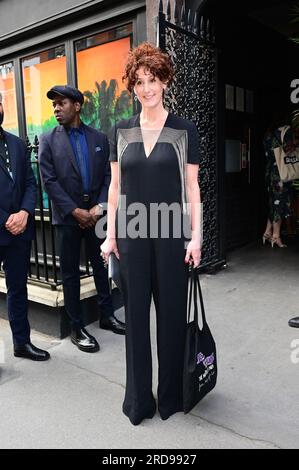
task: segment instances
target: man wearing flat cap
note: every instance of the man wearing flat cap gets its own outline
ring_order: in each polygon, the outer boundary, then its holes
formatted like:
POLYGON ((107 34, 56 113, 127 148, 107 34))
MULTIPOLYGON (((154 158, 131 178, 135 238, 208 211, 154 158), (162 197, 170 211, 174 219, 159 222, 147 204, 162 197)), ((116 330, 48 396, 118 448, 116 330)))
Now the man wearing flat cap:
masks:
POLYGON ((44 361, 50 358, 49 353, 34 346, 30 339, 30 326, 28 320, 27 277, 30 261, 31 242, 34 237, 34 215, 36 200, 36 181, 31 166, 30 158, 25 144, 20 138, 5 131, 2 127, 4 112, 1 92, 0 94, 0 264, 3 262, 7 288, 7 299, 8 315, 13 338, 15 356, 30 359, 36 361, 44 361))
POLYGON ((75 87, 58 85, 53 87, 48 91, 47 96, 53 103, 54 114, 59 125, 49 132, 40 136, 39 152, 40 171, 44 186, 48 194, 52 207, 52 220, 57 230, 60 249, 60 265, 62 276, 65 307, 71 321, 71 341, 81 350, 87 352, 95 352, 99 350, 99 345, 96 339, 88 333, 83 324, 80 300, 80 250, 82 238, 86 239, 87 254, 92 266, 95 283, 97 290, 101 316, 100 323, 101 328, 108 329, 118 334, 125 334, 125 325, 118 321, 114 315, 108 280, 107 270, 100 255, 100 248, 101 242, 95 234, 95 225, 102 213, 102 204, 107 202, 110 181, 109 154, 109 146, 107 137, 99 131, 84 124, 80 118, 80 113, 84 100, 83 94, 75 87))

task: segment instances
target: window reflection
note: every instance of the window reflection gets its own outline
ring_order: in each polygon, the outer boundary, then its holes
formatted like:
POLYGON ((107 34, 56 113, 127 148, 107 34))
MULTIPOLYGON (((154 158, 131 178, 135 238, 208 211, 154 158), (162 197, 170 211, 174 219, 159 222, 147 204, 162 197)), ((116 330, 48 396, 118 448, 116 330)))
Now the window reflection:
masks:
POLYGON ((3 128, 8 131, 16 135, 19 135, 18 126, 17 112, 16 101, 15 84, 14 67, 12 62, 0 65, 0 91, 2 95, 2 99, 4 111, 4 117, 3 128))
POLYGON ((40 135, 41 133, 51 129, 57 125, 57 122, 53 115, 52 103, 46 96, 47 91, 56 84, 64 85, 67 81, 65 49, 63 45, 22 59, 23 80, 27 133, 30 141, 33 141, 35 135, 40 135))
MULTIPOLYGON (((64 46, 59 46, 25 58, 22 61, 23 81, 25 104, 26 126, 27 134, 30 142, 34 143, 34 138, 56 126, 57 122, 53 114, 52 102, 47 98, 46 94, 49 89, 55 85, 67 83, 65 50, 64 46)), ((38 181, 39 178, 38 168, 35 156, 32 153, 33 170, 38 181)), ((42 190, 42 202, 45 209, 49 208, 49 201, 46 193, 42 190)), ((40 197, 38 193, 38 208, 40 205, 40 197)))
POLYGON ((78 87, 84 94, 85 98, 85 103, 81 115, 82 119, 86 124, 99 129, 107 134, 111 128, 117 121, 131 117, 133 110, 131 95, 127 91, 122 81, 122 76, 124 72, 124 67, 127 55, 131 45, 132 25, 130 24, 89 37, 76 42, 76 55, 78 87))

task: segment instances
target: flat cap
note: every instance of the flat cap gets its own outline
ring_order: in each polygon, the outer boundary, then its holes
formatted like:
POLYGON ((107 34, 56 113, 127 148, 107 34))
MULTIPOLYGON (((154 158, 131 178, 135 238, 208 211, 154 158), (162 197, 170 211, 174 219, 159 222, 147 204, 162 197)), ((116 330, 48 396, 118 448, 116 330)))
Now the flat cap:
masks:
POLYGON ((68 85, 55 85, 47 92, 47 96, 50 100, 54 99, 55 95, 60 95, 71 99, 76 102, 79 102, 82 106, 84 102, 84 96, 81 91, 76 88, 72 87, 68 85))

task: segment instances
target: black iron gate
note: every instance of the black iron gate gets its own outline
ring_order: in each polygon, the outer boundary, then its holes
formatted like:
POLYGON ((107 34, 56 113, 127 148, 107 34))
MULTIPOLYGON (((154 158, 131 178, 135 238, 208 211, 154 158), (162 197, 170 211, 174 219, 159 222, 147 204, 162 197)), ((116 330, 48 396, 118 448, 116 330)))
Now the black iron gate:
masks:
POLYGON ((203 208, 203 239, 201 268, 205 269, 220 266, 225 264, 221 246, 220 227, 219 194, 219 183, 217 151, 217 53, 215 42, 214 29, 209 20, 198 16, 197 12, 185 11, 184 7, 179 9, 175 0, 172 13, 169 0, 167 2, 166 15, 163 10, 163 1, 160 0, 157 30, 158 45, 170 55, 174 65, 175 77, 165 96, 165 105, 174 113, 191 120, 196 124, 199 133, 200 151, 200 171, 199 175, 203 208))

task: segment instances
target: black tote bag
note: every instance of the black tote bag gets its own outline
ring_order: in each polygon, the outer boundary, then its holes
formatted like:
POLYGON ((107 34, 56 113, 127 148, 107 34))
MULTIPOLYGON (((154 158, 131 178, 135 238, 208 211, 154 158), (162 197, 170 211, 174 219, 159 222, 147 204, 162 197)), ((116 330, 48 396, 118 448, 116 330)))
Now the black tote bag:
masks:
POLYGON ((186 338, 183 379, 183 408, 186 415, 201 399, 215 387, 217 379, 217 370, 216 345, 206 320, 203 299, 197 270, 192 267, 188 303, 188 318, 186 338), (199 328, 198 319, 198 306, 197 302, 199 294, 202 320, 202 329, 199 328), (192 298, 193 293, 194 313, 194 319, 190 323, 190 318, 192 298))

